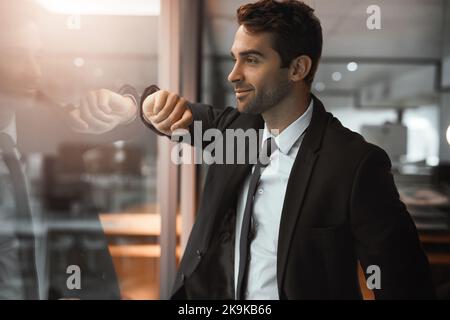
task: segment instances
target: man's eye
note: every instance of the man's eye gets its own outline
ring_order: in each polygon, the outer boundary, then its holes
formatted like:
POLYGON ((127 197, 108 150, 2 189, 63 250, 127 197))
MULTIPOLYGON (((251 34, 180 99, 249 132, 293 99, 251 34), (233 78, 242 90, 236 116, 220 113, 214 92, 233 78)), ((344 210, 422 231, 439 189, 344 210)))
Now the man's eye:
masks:
POLYGON ((257 59, 252 57, 247 57, 246 61, 251 64, 255 64, 257 63, 257 59))

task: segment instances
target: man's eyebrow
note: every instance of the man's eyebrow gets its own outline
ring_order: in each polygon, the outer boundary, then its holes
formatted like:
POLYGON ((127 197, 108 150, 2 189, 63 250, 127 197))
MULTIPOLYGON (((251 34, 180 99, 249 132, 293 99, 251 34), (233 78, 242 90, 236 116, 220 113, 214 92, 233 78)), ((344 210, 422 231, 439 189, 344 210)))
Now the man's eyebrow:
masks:
MULTIPOLYGON (((263 58, 266 57, 260 51, 254 50, 245 50, 247 51, 239 52, 239 56, 244 57, 248 56, 249 55, 255 55, 259 56, 263 58)), ((233 52, 230 53, 233 58, 235 58, 235 56, 233 52)))

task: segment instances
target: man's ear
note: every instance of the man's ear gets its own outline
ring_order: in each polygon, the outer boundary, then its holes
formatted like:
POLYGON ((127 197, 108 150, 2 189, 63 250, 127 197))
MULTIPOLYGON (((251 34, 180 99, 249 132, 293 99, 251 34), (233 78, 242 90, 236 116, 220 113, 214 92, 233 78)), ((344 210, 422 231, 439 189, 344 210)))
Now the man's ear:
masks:
POLYGON ((293 60, 290 66, 289 75, 290 80, 294 82, 302 81, 303 80, 310 74, 312 67, 312 61, 310 57, 305 55, 302 55, 293 60))

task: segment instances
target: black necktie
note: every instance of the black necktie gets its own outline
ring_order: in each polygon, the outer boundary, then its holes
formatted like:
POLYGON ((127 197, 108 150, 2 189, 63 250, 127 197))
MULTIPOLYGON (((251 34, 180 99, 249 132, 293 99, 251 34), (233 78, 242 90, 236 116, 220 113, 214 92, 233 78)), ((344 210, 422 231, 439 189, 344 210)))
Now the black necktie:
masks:
POLYGON ((246 288, 248 265, 250 254, 250 245, 254 235, 254 230, 251 230, 252 220, 252 215, 256 190, 259 184, 263 169, 269 164, 269 158, 277 148, 274 139, 270 138, 266 140, 266 141, 258 159, 257 163, 251 176, 248 192, 246 204, 244 212, 241 230, 239 251, 240 250, 238 282, 237 284, 236 299, 241 300, 244 296, 243 292, 246 288))
POLYGON ((24 215, 26 217, 30 216, 30 210, 26 186, 25 176, 22 170, 21 164, 17 154, 15 146, 12 138, 4 133, 0 133, 0 147, 2 151, 2 157, 10 173, 14 191, 14 195, 16 207, 16 213, 20 214, 21 219, 24 215))
POLYGON ((15 231, 16 235, 21 243, 21 257, 26 260, 22 262, 28 267, 24 270, 26 297, 28 299, 38 299, 38 294, 35 253, 33 227, 32 217, 26 184, 26 178, 21 165, 19 158, 17 154, 15 145, 10 136, 4 133, 0 133, 0 148, 4 162, 9 171, 13 187, 16 210, 15 220, 18 224, 15 231), (30 244, 28 249, 23 245, 27 242, 30 244))

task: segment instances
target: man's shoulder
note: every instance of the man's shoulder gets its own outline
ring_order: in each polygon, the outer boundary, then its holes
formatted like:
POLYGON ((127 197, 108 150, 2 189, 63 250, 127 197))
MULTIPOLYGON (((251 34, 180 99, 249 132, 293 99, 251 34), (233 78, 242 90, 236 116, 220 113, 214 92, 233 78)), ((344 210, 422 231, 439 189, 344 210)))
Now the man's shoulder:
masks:
POLYGON ((329 121, 326 129, 322 146, 323 150, 334 154, 338 157, 355 158, 361 158, 371 154, 386 155, 385 151, 381 148, 371 143, 367 142, 363 136, 344 126, 337 118, 330 114, 330 121, 329 121))

